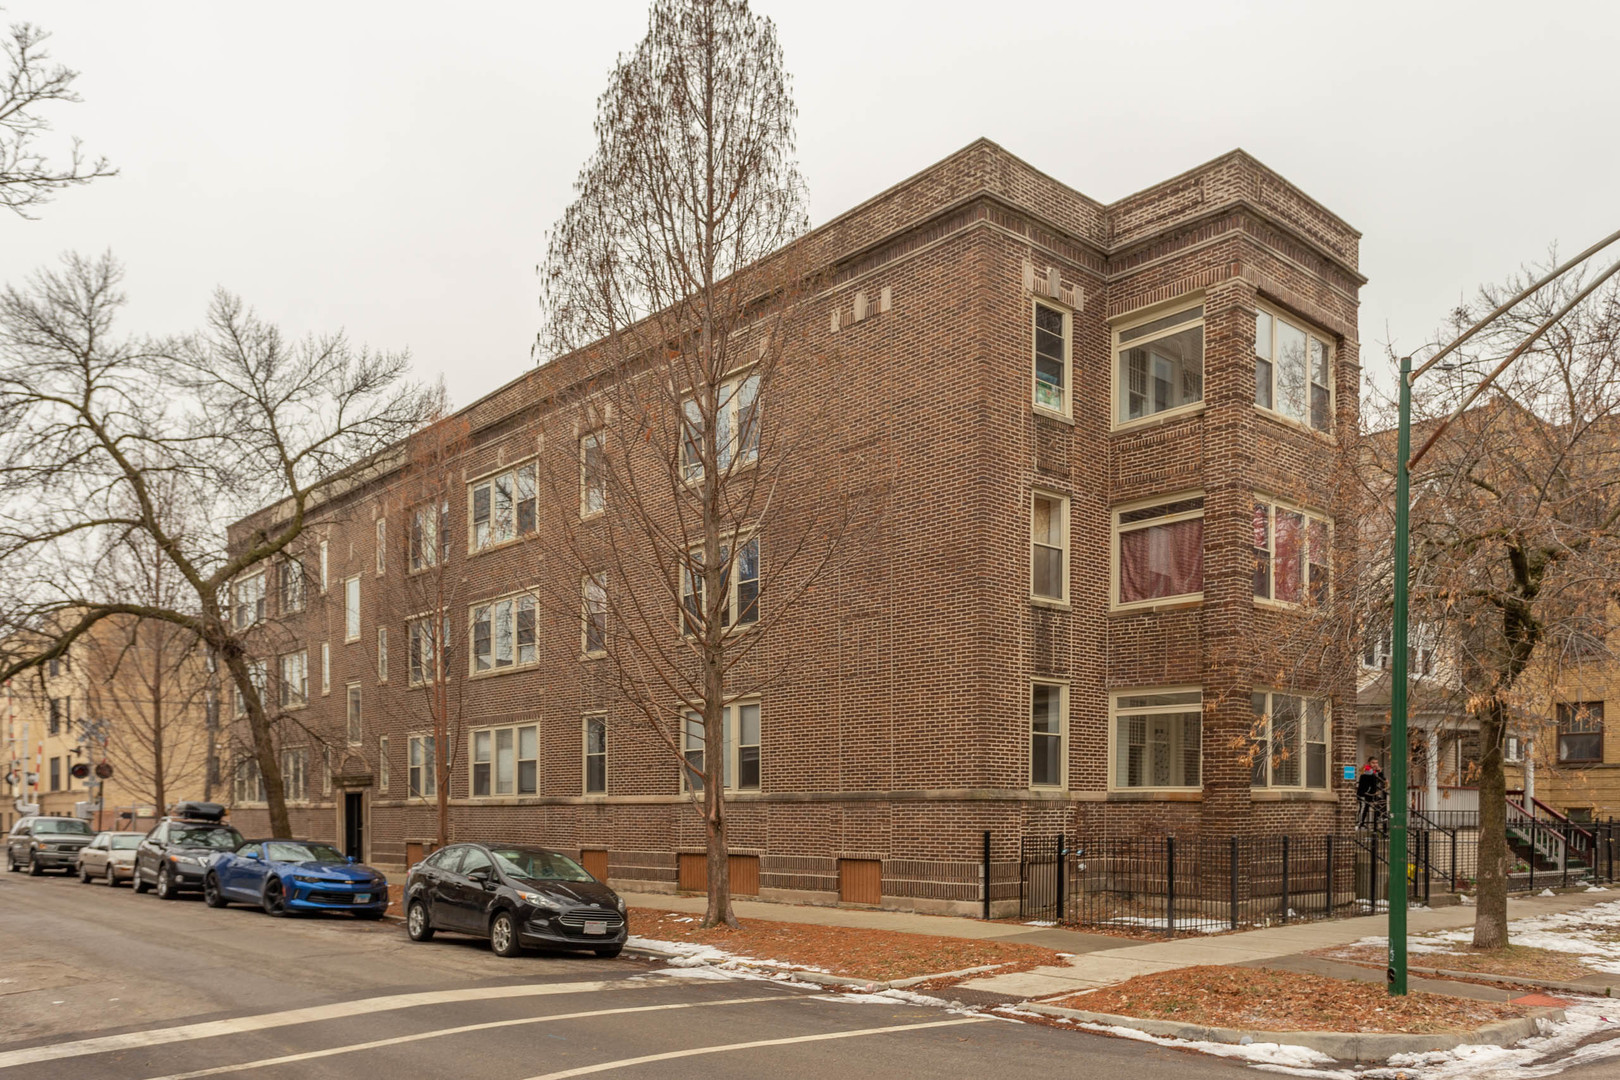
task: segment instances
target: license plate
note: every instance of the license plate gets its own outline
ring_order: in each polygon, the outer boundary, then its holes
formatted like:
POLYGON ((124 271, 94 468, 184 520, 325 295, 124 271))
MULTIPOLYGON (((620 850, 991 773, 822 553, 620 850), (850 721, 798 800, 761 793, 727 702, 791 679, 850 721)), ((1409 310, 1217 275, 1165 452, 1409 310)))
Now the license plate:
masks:
POLYGON ((590 935, 605 935, 607 932, 607 925, 605 921, 586 921, 583 925, 583 933, 590 935))
POLYGON ((354 895, 354 903, 359 904, 369 903, 371 899, 371 894, 367 893, 362 893, 354 895))

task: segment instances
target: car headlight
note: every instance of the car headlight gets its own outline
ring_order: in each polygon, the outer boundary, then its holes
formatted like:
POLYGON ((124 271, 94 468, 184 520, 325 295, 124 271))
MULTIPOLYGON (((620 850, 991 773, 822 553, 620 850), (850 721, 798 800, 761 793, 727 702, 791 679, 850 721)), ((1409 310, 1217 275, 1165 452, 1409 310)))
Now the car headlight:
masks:
POLYGON ((175 854, 170 854, 168 857, 171 862, 177 865, 201 867, 202 863, 199 858, 191 856, 175 854))
POLYGON ((327 879, 303 875, 293 875, 292 880, 297 883, 313 885, 325 884, 329 883, 327 879))
POLYGON ((625 914, 627 910, 626 904, 623 898, 615 896, 615 901, 617 908, 621 914, 625 914))
POLYGON ((552 914, 556 914, 562 912, 562 906, 552 899, 542 894, 525 891, 517 891, 519 899, 535 907, 552 914))

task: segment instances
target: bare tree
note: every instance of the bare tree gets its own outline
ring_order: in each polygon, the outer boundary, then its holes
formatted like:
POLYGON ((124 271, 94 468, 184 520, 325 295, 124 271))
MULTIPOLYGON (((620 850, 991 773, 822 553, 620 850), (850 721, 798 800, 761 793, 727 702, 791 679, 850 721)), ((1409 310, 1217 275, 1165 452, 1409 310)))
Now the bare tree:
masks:
POLYGON ((708 902, 702 925, 736 924, 730 901, 726 806, 727 787, 757 782, 758 759, 731 750, 750 717, 727 706, 771 679, 764 645, 838 553, 852 515, 825 418, 835 357, 787 364, 806 328, 806 255, 793 240, 807 228, 803 187, 793 159, 795 113, 774 26, 739 0, 657 0, 645 39, 619 63, 597 109, 598 146, 576 183, 577 198, 553 231, 542 277, 547 326, 536 348, 590 372, 559 397, 542 459, 542 483, 559 518, 541 527, 542 587, 567 629, 579 625, 583 652, 608 664, 625 710, 668 755, 700 810, 706 833, 708 902))
MULTIPOLYGON (((1480 822, 1475 947, 1500 948, 1507 943, 1506 900, 1509 866, 1503 751, 1508 731, 1547 724, 1566 674, 1609 655, 1601 633, 1620 587, 1620 288, 1610 283, 1579 304, 1513 367, 1485 400, 1447 429, 1413 475, 1411 610, 1412 625, 1435 629, 1452 656, 1455 704, 1478 721, 1480 822)), ((1417 385, 1414 396, 1414 445, 1421 445, 1484 373, 1483 362, 1503 356, 1593 283, 1591 277, 1561 280, 1531 296, 1459 356, 1446 377, 1417 385)), ((1369 440, 1370 469, 1384 520, 1394 513, 1388 490, 1393 471, 1393 439, 1369 440)), ((1455 312, 1458 329, 1520 290, 1530 277, 1482 288, 1476 301, 1455 312)))
POLYGON ((105 158, 86 159, 78 139, 73 139, 67 164, 52 164, 38 146, 37 139, 51 127, 40 108, 58 102, 74 103, 83 99, 71 88, 79 73, 63 66, 50 64, 44 46, 50 34, 26 22, 11 25, 4 47, 8 67, 0 91, 0 204, 23 218, 31 217, 31 210, 49 200, 57 190, 118 174, 105 158))
POLYGON ((270 713, 250 666, 255 631, 264 613, 264 587, 231 590, 247 572, 297 551, 311 504, 385 466, 384 450, 414 429, 434 406, 433 395, 403 381, 408 357, 353 349, 341 334, 291 341, 228 293, 215 294, 204 331, 171 341, 148 342, 117 337, 114 317, 125 302, 116 261, 68 256, 60 267, 0 292, 0 558, 9 568, 0 614, 6 624, 38 630, 59 625, 45 650, 0 661, 0 681, 64 653, 77 638, 108 617, 129 616, 172 623, 193 633, 222 663, 243 702, 276 836, 290 832, 270 713), (150 543, 185 584, 175 603, 159 604, 119 595, 98 554, 135 535, 150 543), (226 538, 221 524, 268 505, 241 534, 226 538), (207 508, 199 519, 177 512, 176 506, 207 508))

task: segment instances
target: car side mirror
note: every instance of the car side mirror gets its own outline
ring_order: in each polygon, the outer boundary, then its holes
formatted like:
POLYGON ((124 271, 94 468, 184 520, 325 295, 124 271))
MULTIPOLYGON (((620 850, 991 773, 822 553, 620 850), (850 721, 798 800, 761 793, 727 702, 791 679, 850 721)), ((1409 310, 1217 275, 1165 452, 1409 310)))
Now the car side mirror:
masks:
POLYGON ((356 861, 356 857, 352 856, 346 856, 346 863, 353 865, 356 861))

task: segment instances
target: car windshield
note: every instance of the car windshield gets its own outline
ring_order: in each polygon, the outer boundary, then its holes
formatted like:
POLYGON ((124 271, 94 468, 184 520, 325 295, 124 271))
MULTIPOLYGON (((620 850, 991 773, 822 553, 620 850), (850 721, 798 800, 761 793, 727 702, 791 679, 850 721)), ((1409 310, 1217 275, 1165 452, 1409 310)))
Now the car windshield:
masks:
POLYGON ((58 834, 89 835, 93 832, 86 822, 75 819, 37 819, 33 825, 34 834, 54 833, 58 834))
POLYGON ((271 842, 266 845, 267 857, 273 861, 294 862, 343 862, 346 858, 330 845, 318 843, 286 842, 271 842))
POLYGON ((131 833, 120 833, 109 836, 109 847, 113 850, 131 850, 137 848, 142 838, 141 834, 131 833))
POLYGON ((523 849, 496 849, 491 851, 501 869, 509 875, 530 880, 581 882, 594 880, 591 875, 571 859, 553 852, 523 849))
POLYGON ((234 828, 215 826, 194 826, 170 825, 169 842, 179 845, 208 848, 225 851, 233 851, 243 843, 243 837, 234 828))

